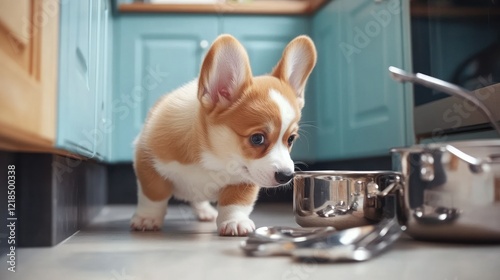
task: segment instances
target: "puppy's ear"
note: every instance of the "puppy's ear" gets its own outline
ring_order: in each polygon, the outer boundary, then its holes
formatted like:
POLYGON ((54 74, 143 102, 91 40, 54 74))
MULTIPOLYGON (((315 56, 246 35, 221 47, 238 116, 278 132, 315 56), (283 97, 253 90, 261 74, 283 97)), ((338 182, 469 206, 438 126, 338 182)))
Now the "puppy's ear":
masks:
POLYGON ((241 44, 233 37, 229 35, 221 35, 214 41, 203 62, 199 79, 198 90, 198 97, 200 101, 205 108, 213 108, 216 106, 223 108, 227 107, 237 100, 245 87, 249 86, 252 80, 252 74, 247 53, 241 44))
POLYGON ((316 63, 317 56, 315 46, 312 40, 307 36, 302 35, 297 37, 288 44, 284 51, 281 59, 273 70, 272 75, 289 84, 295 90, 298 100, 301 109, 304 105, 304 92, 307 80, 316 63))

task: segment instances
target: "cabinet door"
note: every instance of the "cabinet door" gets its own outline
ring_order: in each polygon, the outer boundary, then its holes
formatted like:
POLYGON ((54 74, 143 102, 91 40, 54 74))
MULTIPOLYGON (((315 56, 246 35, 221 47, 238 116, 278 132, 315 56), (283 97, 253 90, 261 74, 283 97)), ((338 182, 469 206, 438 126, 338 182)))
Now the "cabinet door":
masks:
POLYGON ((216 16, 160 15, 134 15, 117 18, 115 33, 115 59, 116 63, 114 69, 116 81, 111 109, 113 113, 113 135, 111 151, 111 161, 131 161, 133 153, 133 141, 140 131, 148 111, 158 99, 161 96, 190 81, 198 76, 203 56, 205 52, 218 33, 218 24, 216 16))
POLYGON ((308 34, 309 28, 309 22, 306 18, 300 17, 240 16, 224 16, 222 19, 222 33, 227 33, 236 37, 243 45, 246 49, 250 59, 252 71, 254 76, 261 75, 271 72, 271 71, 281 57, 283 51, 286 45, 294 38, 299 35, 308 34))
POLYGON ((406 2, 399 0, 384 1, 340 0, 333 2, 315 17, 313 24, 315 38, 320 45, 318 72, 315 81, 318 86, 318 101, 317 160, 323 160, 375 156, 388 154, 391 147, 408 145, 412 143, 412 102, 411 87, 405 86, 392 80, 388 74, 388 67, 392 65, 411 71, 409 39, 404 34, 409 32, 409 10, 406 2))
POLYGON ((109 0, 93 0, 89 1, 78 1, 61 3, 61 31, 60 42, 61 46, 60 61, 60 70, 59 110, 57 146, 88 157, 95 157, 99 159, 105 159, 108 152, 109 140, 111 133, 106 101, 111 93, 109 87, 110 83, 109 68, 108 62, 109 58, 109 31, 110 21, 109 17, 110 5, 109 0))
POLYGON ((382 1, 344 0, 343 18, 342 23, 345 41, 345 45, 339 45, 343 56, 339 66, 344 70, 340 72, 342 106, 341 111, 345 121, 342 121, 344 142, 341 157, 367 156, 388 154, 391 147, 406 145, 409 141, 406 130, 413 128, 407 126, 407 121, 412 115, 412 108, 406 108, 407 101, 413 99, 410 89, 390 78, 388 71, 388 66, 394 66, 411 71, 409 46, 402 34, 410 32, 409 25, 403 22, 409 18, 409 7, 404 7, 401 0, 382 1))
POLYGON ((110 5, 109 0, 100 0, 98 8, 100 12, 99 14, 97 60, 96 83, 97 100, 95 104, 96 108, 96 126, 93 134, 94 134, 96 146, 96 158, 103 160, 107 160, 110 141, 112 131, 110 126, 109 109, 109 102, 112 92, 110 87, 111 83, 110 68, 111 55, 112 47, 111 49, 112 39, 110 36, 111 32, 111 19, 109 15, 110 11, 110 5))
POLYGON ((315 43, 318 54, 318 59, 315 69, 312 74, 310 82, 313 87, 313 94, 306 95, 306 104, 302 117, 306 125, 301 127, 303 136, 307 141, 298 142, 294 149, 297 149, 298 158, 305 161, 328 160, 338 157, 342 152, 344 141, 341 124, 342 116, 341 112, 340 75, 341 70, 340 62, 343 58, 341 52, 338 51, 338 45, 342 41, 341 32, 342 28, 341 23, 341 11, 342 1, 333 1, 317 13, 312 20, 312 37, 315 43))
POLYGON ((36 0, 21 0, 19 1, 0 1, 0 134, 0 147, 10 149, 50 149, 54 146, 55 132, 55 114, 57 83, 57 58, 58 24, 59 6, 52 1, 36 0))
POLYGON ((97 86, 96 82, 97 70, 97 63, 99 19, 99 0, 89 1, 70 1, 61 3, 60 70, 59 108, 57 146, 88 157, 94 157, 96 144, 95 130, 96 124, 96 108, 97 86))

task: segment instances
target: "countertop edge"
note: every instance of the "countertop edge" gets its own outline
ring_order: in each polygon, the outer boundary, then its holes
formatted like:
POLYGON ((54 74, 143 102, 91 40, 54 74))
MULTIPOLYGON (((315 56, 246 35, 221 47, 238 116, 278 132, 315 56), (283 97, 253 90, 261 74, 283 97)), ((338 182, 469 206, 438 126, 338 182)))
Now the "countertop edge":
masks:
POLYGON ((209 4, 160 4, 140 3, 120 4, 118 8, 120 13, 201 13, 224 14, 237 14, 270 15, 309 15, 314 13, 325 4, 328 0, 294 1, 274 0, 272 1, 261 1, 246 3, 231 3, 209 4))

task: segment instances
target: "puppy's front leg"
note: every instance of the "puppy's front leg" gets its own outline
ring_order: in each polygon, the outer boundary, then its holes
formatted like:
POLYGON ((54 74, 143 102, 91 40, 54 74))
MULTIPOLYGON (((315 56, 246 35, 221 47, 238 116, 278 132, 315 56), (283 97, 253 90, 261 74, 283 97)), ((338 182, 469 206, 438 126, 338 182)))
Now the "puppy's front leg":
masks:
POLYGON ((245 236, 250 232, 255 231, 255 225, 253 221, 248 218, 253 209, 253 206, 257 198, 259 187, 251 184, 242 184, 238 185, 229 185, 222 189, 219 195, 218 204, 218 209, 217 224, 219 235, 236 236, 245 236))
POLYGON ((131 220, 131 228, 134 230, 160 230, 163 224, 168 201, 172 195, 173 189, 172 183, 157 173, 151 163, 150 156, 141 149, 139 147, 136 152, 136 158, 134 164, 135 173, 138 179, 138 203, 136 211, 131 220))

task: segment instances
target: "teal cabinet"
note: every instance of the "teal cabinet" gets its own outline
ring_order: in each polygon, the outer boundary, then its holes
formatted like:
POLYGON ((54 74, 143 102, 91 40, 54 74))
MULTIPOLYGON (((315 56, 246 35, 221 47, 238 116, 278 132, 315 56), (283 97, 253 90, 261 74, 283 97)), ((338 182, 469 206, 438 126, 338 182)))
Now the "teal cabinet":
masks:
POLYGON ((231 34, 239 40, 247 50, 250 60, 252 71, 254 76, 270 73, 273 68, 281 57, 283 50, 290 41, 297 36, 309 33, 309 23, 308 18, 304 17, 268 16, 224 16, 222 19, 222 33, 231 34))
POLYGON ((316 161, 387 155, 391 147, 410 145, 413 141, 412 108, 412 88, 395 82, 389 77, 387 68, 392 65, 404 69, 411 70, 409 35, 409 9, 407 1, 396 0, 386 1, 339 0, 331 2, 312 18, 312 36, 318 48, 318 63, 310 81, 313 85, 313 94, 306 96, 306 106, 303 120, 305 124, 303 134, 307 139, 297 143, 296 159, 307 161, 316 161))
POLYGON ((109 94, 103 85, 109 77, 105 66, 107 57, 105 55, 108 48, 106 41, 108 31, 106 27, 109 23, 109 0, 92 0, 90 1, 67 1, 61 3, 60 24, 59 88, 58 101, 58 117, 56 146, 87 157, 104 159, 107 145, 106 139, 109 135, 99 135, 98 128, 98 119, 101 120, 106 109, 104 105, 105 96, 109 94))
POLYGON ((132 160, 133 150, 133 141, 140 131, 149 110, 161 96, 188 82, 197 77, 204 54, 218 34, 218 20, 216 16, 162 15, 130 15, 118 17, 115 21, 115 62, 114 66, 115 81, 113 97, 111 108, 113 124, 112 143, 110 152, 111 160, 115 162, 132 160))
POLYGON ((306 104, 301 122, 301 136, 296 143, 292 153, 293 160, 311 162, 375 156, 388 154, 390 147, 410 145, 413 141, 412 100, 412 86, 396 83, 390 79, 387 69, 391 65, 410 70, 409 11, 408 2, 400 0, 380 1, 346 0, 336 0, 330 2, 312 17, 278 16, 140 14, 121 14, 114 19, 113 94, 106 111, 111 115, 111 138, 109 146, 109 162, 128 162, 132 160, 133 150, 133 141, 140 131, 148 111, 161 96, 197 77, 202 59, 211 42, 220 34, 229 33, 239 39, 248 52, 254 76, 269 73, 280 58, 283 50, 290 40, 301 34, 309 34, 315 42, 318 50, 318 63, 309 80, 306 95, 306 104))
POLYGON ((111 106, 113 125, 111 152, 111 161, 116 162, 131 161, 133 154, 133 141, 140 131, 149 110, 162 95, 171 91, 197 77, 203 57, 212 42, 219 34, 230 33, 241 41, 248 51, 254 75, 269 73, 278 61, 286 44, 297 35, 308 33, 308 19, 299 17, 253 16, 182 15, 129 15, 121 16, 116 19, 115 54, 115 89, 111 106))

